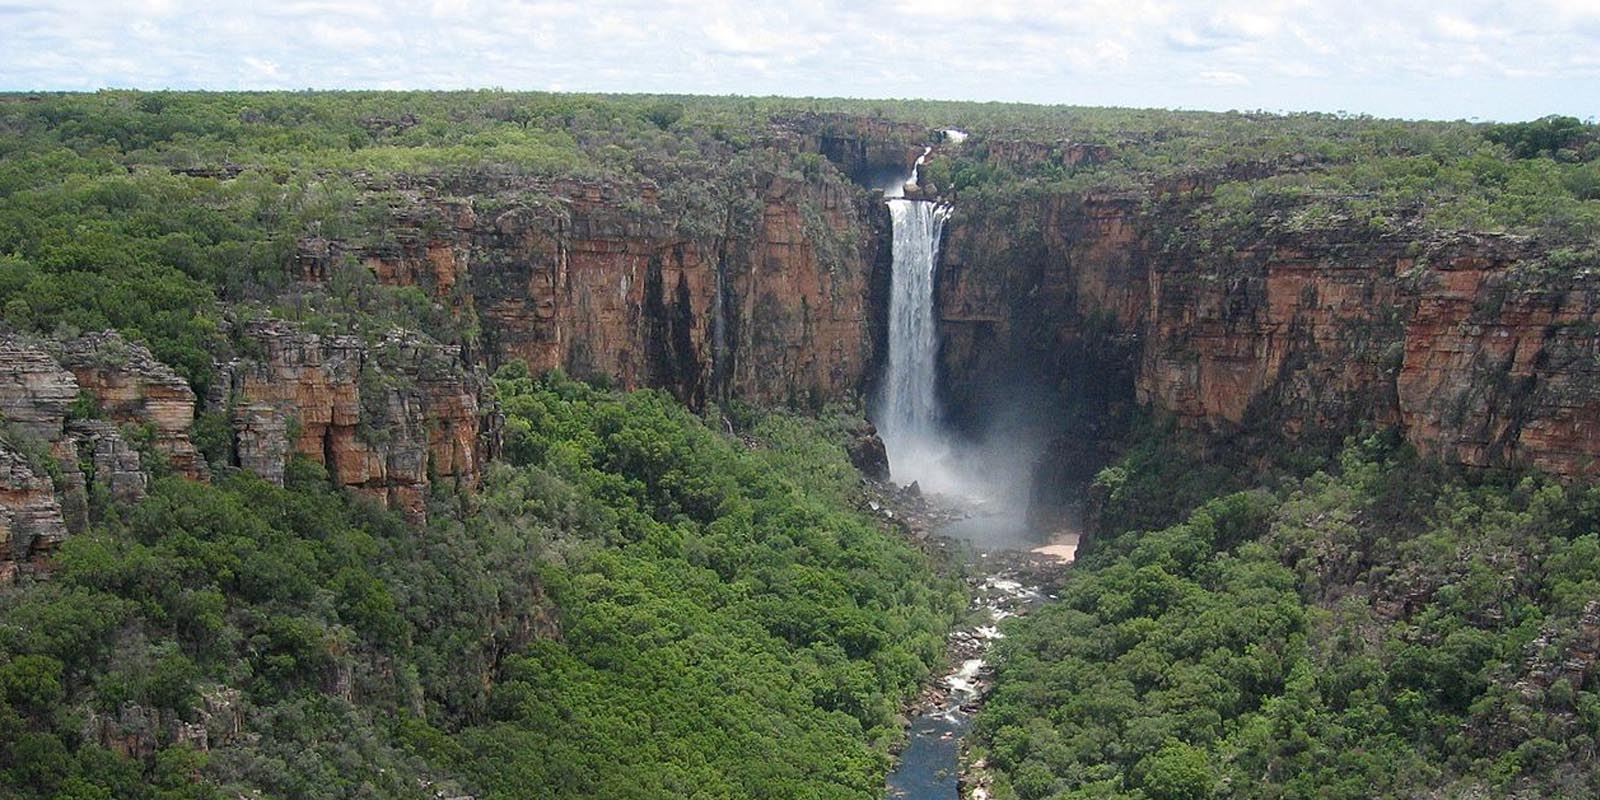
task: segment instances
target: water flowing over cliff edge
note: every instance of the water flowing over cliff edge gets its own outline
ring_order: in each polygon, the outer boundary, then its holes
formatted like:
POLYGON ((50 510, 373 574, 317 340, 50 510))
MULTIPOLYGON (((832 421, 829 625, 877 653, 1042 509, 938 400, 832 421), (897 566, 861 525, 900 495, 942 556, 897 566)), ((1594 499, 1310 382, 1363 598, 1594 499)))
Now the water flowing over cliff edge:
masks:
POLYGON ((938 252, 949 208, 934 201, 905 199, 906 185, 916 186, 917 172, 915 165, 908 179, 895 181, 884 193, 892 224, 892 265, 886 364, 876 416, 878 429, 887 447, 892 479, 905 484, 915 482, 926 491, 958 492, 963 488, 954 473, 953 454, 945 429, 936 388, 937 335, 934 302, 934 289, 938 252))

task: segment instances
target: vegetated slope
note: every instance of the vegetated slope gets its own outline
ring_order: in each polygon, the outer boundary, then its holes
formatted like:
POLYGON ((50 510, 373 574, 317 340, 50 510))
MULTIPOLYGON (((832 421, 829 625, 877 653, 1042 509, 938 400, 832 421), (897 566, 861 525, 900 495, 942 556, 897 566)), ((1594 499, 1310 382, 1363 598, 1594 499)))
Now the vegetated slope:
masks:
POLYGON ((771 797, 876 797, 898 708, 940 653, 943 627, 959 605, 958 589, 933 578, 926 557, 844 507, 857 479, 832 431, 814 420, 744 411, 747 444, 709 428, 661 393, 616 394, 554 376, 537 381, 509 368, 497 382, 507 413, 509 463, 495 465, 477 495, 435 494, 436 512, 425 528, 334 491, 316 466, 297 460, 284 488, 235 472, 210 485, 167 476, 136 506, 103 506, 93 529, 64 542, 49 579, 0 588, 0 785, 7 796, 48 798, 329 797, 771 797))
MULTIPOLYGON (((1505 475, 1471 484, 1379 436, 1353 442, 1325 471, 1207 500, 1180 522, 1155 531, 1119 528, 1075 565, 1058 602, 1008 629, 993 696, 977 724, 980 750, 1000 776, 1000 797, 1205 799, 1209 798, 1591 797, 1600 787, 1595 758, 1600 706, 1595 666, 1600 647, 1600 494, 1591 486, 1564 486, 1540 477, 1505 475)), ((1109 521, 1154 520, 1177 509, 1155 456, 1162 448, 1148 445, 1102 476, 1109 521)), ((1213 473, 1213 487, 1240 480, 1213 473)))

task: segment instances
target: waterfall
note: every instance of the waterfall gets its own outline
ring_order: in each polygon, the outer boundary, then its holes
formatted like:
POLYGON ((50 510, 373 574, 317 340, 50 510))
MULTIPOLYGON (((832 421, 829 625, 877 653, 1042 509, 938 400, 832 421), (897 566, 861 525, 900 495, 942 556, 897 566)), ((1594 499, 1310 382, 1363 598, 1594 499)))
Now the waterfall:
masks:
POLYGON ((728 393, 727 356, 727 314, 725 306, 727 289, 726 282, 726 244, 721 244, 718 248, 714 276, 714 295, 712 303, 712 390, 711 395, 719 400, 725 399, 728 393))
POLYGON ((892 221, 892 282, 889 317, 887 368, 880 397, 877 426, 888 450, 892 475, 899 482, 918 481, 925 489, 942 490, 949 489, 944 463, 949 449, 944 439, 935 387, 937 343, 934 314, 934 279, 941 234, 950 210, 947 205, 904 198, 905 185, 917 182, 917 168, 930 151, 925 150, 914 166, 909 180, 885 190, 892 221))

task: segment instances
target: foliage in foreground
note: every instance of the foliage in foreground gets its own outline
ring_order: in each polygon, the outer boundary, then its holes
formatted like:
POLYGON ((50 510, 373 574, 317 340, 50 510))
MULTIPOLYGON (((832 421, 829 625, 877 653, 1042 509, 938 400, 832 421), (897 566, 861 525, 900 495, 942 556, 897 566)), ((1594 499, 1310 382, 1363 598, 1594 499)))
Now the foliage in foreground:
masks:
POLYGON ((1600 492, 1536 479, 1469 485, 1373 440, 1347 449, 1336 467, 1274 492, 1255 490, 1217 497, 1165 530, 1118 535, 1078 563, 1058 603, 1015 625, 1004 644, 996 692, 976 725, 989 761, 1002 773, 1005 792, 1021 798, 1347 798, 1441 796, 1593 797, 1600 788, 1596 744, 1600 729, 1600 697, 1594 671, 1559 666, 1592 645, 1600 588, 1600 492))
POLYGON ((501 374, 512 464, 497 464, 475 498, 435 497, 433 521, 424 529, 334 491, 318 467, 298 461, 285 488, 238 473, 210 485, 163 478, 138 506, 109 509, 95 529, 66 541, 49 580, 0 589, 0 794, 23 798, 420 798, 471 791, 481 797, 873 797, 881 786, 896 709, 938 657, 954 589, 933 579, 924 557, 844 508, 852 474, 841 449, 814 420, 753 414, 755 440, 789 445, 753 451, 711 429, 660 393, 614 394, 555 377, 537 381, 512 370, 501 374), (201 751, 179 722, 209 729, 209 749, 201 751))
POLYGON ((899 734, 895 714, 942 651, 942 631, 958 603, 950 587, 932 582, 924 557, 840 507, 850 469, 837 445, 819 449, 800 418, 771 414, 753 432, 776 448, 751 452, 702 425, 664 393, 640 392, 620 397, 556 377, 538 381, 504 370, 498 383, 509 416, 508 447, 512 459, 572 487, 580 497, 603 499, 589 540, 607 545, 575 547, 553 593, 567 621, 562 639, 543 641, 511 661, 491 703, 492 723, 461 736, 458 763, 490 796, 521 797, 537 789, 552 797, 876 797, 888 760, 880 746, 899 734))

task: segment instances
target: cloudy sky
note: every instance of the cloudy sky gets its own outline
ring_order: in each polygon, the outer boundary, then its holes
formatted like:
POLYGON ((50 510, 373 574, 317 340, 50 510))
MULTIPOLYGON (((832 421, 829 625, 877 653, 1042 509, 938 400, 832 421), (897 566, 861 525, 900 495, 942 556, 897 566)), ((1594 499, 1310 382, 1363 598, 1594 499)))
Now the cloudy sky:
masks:
POLYGON ((325 2, 310 0, 0 0, 0 89, 191 88, 476 88, 934 98, 1216 109, 1320 110, 1407 117, 1523 119, 1559 112, 1587 118, 1600 115, 1600 0, 1522 0, 1518 2, 1423 0, 910 0, 652 0, 421 0, 325 2))

